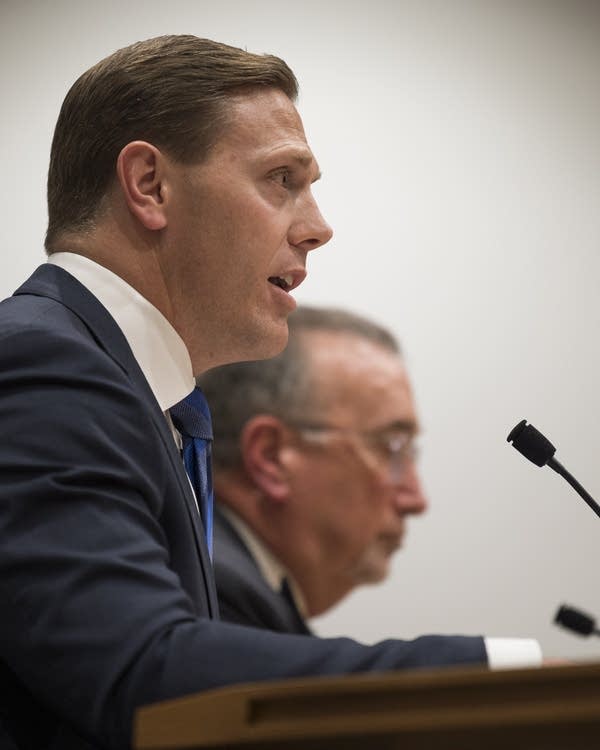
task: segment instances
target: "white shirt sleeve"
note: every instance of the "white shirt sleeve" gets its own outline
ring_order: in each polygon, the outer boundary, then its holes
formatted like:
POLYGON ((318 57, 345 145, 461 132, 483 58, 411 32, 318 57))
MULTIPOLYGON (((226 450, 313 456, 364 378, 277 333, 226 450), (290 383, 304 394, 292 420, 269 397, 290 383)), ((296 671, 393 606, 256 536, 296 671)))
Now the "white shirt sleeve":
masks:
POLYGON ((512 638, 486 638, 484 640, 487 653, 489 666, 491 670, 525 667, 536 667, 542 664, 542 652, 539 644, 535 639, 512 638))

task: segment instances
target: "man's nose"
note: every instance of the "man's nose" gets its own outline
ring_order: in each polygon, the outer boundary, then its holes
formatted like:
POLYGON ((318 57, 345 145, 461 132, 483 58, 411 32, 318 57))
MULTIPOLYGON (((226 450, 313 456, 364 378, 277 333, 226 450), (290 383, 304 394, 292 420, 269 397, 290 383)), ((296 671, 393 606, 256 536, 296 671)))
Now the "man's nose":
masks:
POLYGON ((418 474, 416 462, 411 459, 406 466, 394 489, 394 504, 397 511, 403 514, 412 514, 416 515, 424 513, 427 509, 428 505, 428 500, 423 490, 420 478, 418 474))
POLYGON ((298 217, 290 229, 288 237, 290 244, 301 249, 306 252, 313 250, 327 243, 333 237, 333 231, 329 224, 325 221, 312 194, 310 197, 303 201, 298 206, 298 217))

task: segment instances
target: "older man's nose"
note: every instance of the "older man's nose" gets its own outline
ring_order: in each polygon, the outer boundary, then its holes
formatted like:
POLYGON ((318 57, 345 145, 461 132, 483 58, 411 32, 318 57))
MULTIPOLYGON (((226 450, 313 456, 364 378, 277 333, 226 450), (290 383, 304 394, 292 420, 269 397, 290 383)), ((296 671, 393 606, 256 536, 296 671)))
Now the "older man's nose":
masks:
POLYGON ((404 514, 420 514, 426 512, 428 505, 428 501, 424 493, 418 473, 415 461, 410 461, 403 472, 401 477, 396 486, 394 496, 394 503, 397 511, 404 514))

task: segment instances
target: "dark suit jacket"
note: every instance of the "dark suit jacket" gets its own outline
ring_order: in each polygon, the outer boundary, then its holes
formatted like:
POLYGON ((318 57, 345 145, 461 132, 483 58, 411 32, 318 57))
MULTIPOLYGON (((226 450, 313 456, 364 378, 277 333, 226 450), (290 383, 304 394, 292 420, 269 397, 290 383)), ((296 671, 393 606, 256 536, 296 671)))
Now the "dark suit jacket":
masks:
POLYGON ((212 572, 187 478, 166 421, 120 329, 98 300, 64 270, 46 263, 9 299, 0 304, 0 580, 0 745, 52 750, 97 747, 119 750, 129 747, 134 710, 140 705, 233 683, 278 678, 485 661, 485 647, 481 638, 424 637, 411 642, 389 641, 367 648, 347 639, 319 639, 243 627, 219 621, 212 572))
POLYGON ((275 592, 263 577, 253 557, 236 531, 216 503, 214 513, 214 533, 213 562, 221 619, 230 622, 258 627, 285 633, 310 634, 310 630, 291 599, 283 593, 275 592))

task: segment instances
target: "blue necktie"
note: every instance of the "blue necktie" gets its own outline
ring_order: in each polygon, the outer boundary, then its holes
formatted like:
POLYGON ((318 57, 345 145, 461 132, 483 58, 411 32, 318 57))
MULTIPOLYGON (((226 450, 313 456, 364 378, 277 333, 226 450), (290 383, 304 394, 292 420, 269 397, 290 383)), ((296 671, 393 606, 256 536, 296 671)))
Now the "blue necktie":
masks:
POLYGON ((174 425, 181 434, 183 443, 183 459, 186 471, 193 486, 204 525, 208 549, 212 560, 213 495, 211 463, 212 424, 208 404, 200 388, 196 387, 193 392, 180 402, 171 407, 170 412, 174 425))

